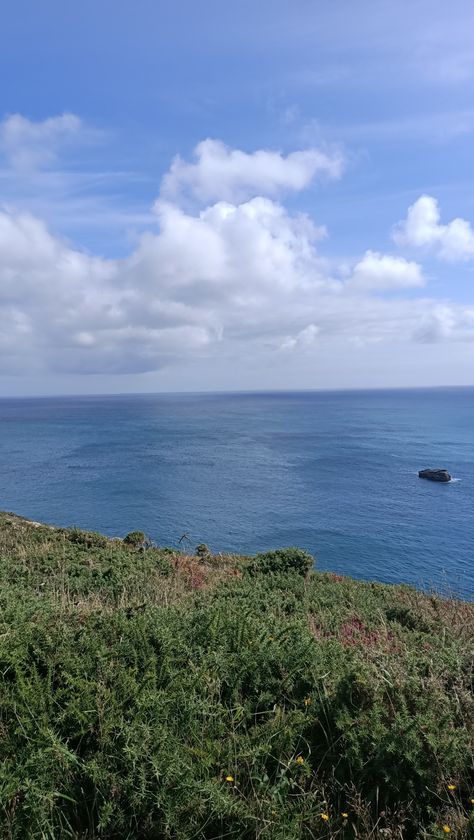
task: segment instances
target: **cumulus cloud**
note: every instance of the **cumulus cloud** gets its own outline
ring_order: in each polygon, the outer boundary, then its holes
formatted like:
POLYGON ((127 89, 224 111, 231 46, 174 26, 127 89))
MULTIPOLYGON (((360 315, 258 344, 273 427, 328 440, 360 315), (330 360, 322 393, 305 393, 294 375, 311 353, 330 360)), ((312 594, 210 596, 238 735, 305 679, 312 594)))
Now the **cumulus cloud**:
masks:
POLYGON ((382 254, 368 250, 361 261, 355 265, 350 284, 354 288, 365 291, 382 291, 424 286, 425 282, 421 266, 414 262, 410 262, 405 259, 382 254))
POLYGON ((461 341, 474 341, 474 307, 458 307, 445 303, 440 303, 432 306, 422 317, 416 327, 414 333, 415 340, 425 343, 435 343, 452 340, 461 341))
POLYGON ((78 372, 133 372, 156 369, 182 355, 206 345, 210 339, 210 331, 195 315, 174 304, 164 289, 144 289, 139 275, 143 267, 143 251, 135 255, 137 274, 129 270, 133 260, 112 261, 94 257, 76 250, 52 236, 41 221, 30 216, 2 212, 0 216, 0 311, 3 320, 1 368, 5 373, 22 365, 46 370, 78 372))
POLYGON ((59 149, 67 143, 81 135, 88 133, 81 119, 72 113, 65 113, 61 115, 48 118, 42 121, 32 121, 20 114, 13 114, 6 117, 0 124, 0 149, 9 164, 16 170, 32 170, 49 166, 56 160, 59 149))
POLYGON ((310 348, 314 343, 319 333, 319 327, 314 324, 309 324, 309 325, 292 336, 290 335, 285 338, 281 345, 281 350, 294 350, 300 348, 310 348))
MULTIPOLYGON (((154 204, 155 228, 142 234, 132 252, 123 259, 104 259, 84 252, 56 236, 34 215, 5 210, 0 213, 0 371, 4 373, 143 373, 187 359, 222 355, 231 347, 234 353, 270 354, 281 351, 312 357, 328 341, 335 340, 346 346, 395 341, 448 341, 474 337, 474 311, 466 307, 424 299, 388 298, 378 292, 422 286, 425 280, 419 264, 370 250, 345 273, 333 260, 334 272, 319 252, 319 241, 326 233, 306 215, 292 213, 270 196, 252 196, 240 201, 222 197, 191 211, 166 189, 154 204)), ((223 193, 238 192, 238 177, 234 174, 223 180, 223 193)), ((246 170, 242 175, 244 192, 248 192, 251 177, 246 170)), ((212 196, 218 185, 211 175, 208 193, 212 196)), ((267 177, 267 189, 285 180, 267 177)))
POLYGON ((308 187, 316 177, 340 178, 343 168, 343 157, 338 153, 327 153, 314 148, 293 152, 285 156, 276 151, 260 150, 250 153, 230 148, 219 140, 207 139, 197 145, 193 153, 194 160, 190 164, 177 155, 162 182, 162 195, 173 199, 183 193, 189 194, 203 202, 222 200, 233 202, 241 201, 257 195, 274 196, 283 191, 298 191, 308 187))
POLYGON ((394 339, 440 341, 463 336, 474 335, 474 318, 459 307, 451 307, 449 318, 431 301, 386 300, 332 279, 316 249, 312 228, 306 217, 294 217, 269 199, 258 198, 235 206, 221 201, 194 216, 166 202, 158 206, 160 231, 143 235, 132 255, 122 260, 107 260, 86 254, 53 236, 39 219, 5 212, 0 214, 0 316, 2 320, 0 366, 2 372, 136 373, 156 370, 180 360, 219 353, 221 344, 261 353, 282 350, 307 353, 316 352, 321 341, 336 336, 343 342, 368 343, 394 339))
POLYGON ((441 216, 437 200, 433 196, 423 195, 414 204, 409 207, 406 219, 398 223, 394 231, 394 239, 399 245, 420 248, 433 251, 440 259, 450 262, 457 262, 466 261, 474 258, 474 230, 469 222, 461 218, 456 218, 445 225, 440 222, 441 216))

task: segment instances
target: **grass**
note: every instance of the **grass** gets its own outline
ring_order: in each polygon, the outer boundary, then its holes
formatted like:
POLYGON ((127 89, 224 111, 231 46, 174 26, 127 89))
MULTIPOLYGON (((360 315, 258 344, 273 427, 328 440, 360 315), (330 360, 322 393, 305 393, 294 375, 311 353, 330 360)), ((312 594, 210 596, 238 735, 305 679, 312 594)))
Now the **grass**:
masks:
POLYGON ((0 514, 0 813, 1 837, 11 840, 73 838, 211 840, 234 838, 272 840, 374 838, 474 838, 474 709, 473 676, 474 604, 425 595, 409 587, 360 582, 335 575, 307 572, 308 556, 301 552, 275 552, 251 558, 213 556, 202 549, 196 557, 148 546, 138 539, 128 543, 81 531, 36 525, 9 514, 0 514))

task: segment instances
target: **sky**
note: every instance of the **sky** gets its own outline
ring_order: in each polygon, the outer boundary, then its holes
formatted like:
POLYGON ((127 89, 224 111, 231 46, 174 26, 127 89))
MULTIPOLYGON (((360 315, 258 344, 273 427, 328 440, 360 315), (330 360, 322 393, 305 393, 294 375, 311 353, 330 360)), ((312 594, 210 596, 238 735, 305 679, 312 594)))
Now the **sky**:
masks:
POLYGON ((0 395, 474 385, 474 3, 463 0, 239 0, 233 4, 215 0, 81 0, 81 4, 63 0, 5 0, 0 31, 0 395))

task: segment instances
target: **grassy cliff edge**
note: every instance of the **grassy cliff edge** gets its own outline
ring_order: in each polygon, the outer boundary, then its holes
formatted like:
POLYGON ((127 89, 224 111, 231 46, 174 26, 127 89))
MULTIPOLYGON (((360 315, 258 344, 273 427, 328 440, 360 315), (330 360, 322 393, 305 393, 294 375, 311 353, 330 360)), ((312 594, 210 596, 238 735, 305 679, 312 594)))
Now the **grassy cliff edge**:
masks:
POLYGON ((474 697, 473 672, 474 604, 420 593, 413 588, 362 582, 309 570, 309 555, 294 548, 255 557, 214 556, 201 546, 197 557, 151 546, 136 536, 127 542, 75 529, 56 528, 0 513, 0 648, 2 683, 0 698, 0 836, 13 840, 67 838, 214 840, 225 838, 292 840, 299 838, 401 838, 474 837, 474 697))

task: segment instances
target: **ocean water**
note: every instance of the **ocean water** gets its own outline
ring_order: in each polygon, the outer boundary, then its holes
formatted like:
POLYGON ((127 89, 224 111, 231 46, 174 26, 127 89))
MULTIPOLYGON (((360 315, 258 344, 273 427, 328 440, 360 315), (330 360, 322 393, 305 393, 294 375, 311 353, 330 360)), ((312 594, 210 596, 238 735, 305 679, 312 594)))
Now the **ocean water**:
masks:
POLYGON ((315 554, 318 567, 365 579, 407 583, 474 598, 474 389, 438 389, 432 390, 137 396, 0 399, 0 508, 59 525, 74 525, 120 536, 133 529, 143 530, 161 545, 174 545, 187 532, 190 548, 204 541, 215 551, 250 553, 279 546, 299 545, 315 554), (446 486, 418 479, 417 471, 423 467, 447 467, 456 480, 446 486))

